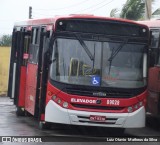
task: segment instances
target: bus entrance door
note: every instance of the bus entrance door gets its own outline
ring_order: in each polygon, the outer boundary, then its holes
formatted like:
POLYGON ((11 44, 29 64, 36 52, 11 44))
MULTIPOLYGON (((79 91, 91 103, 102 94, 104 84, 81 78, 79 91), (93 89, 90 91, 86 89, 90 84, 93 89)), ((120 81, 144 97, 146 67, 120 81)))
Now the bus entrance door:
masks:
POLYGON ((44 36, 45 28, 46 27, 40 28, 33 28, 32 31, 32 41, 30 45, 29 52, 29 60, 27 66, 26 84, 26 88, 25 105, 25 110, 36 117, 40 116, 39 115, 40 94, 41 89, 41 75, 42 75, 41 71, 42 63, 42 56, 44 40, 45 34, 44 36))
POLYGON ((12 47, 11 55, 10 68, 9 76, 8 89, 8 95, 9 97, 14 99, 14 104, 16 105, 17 111, 16 110, 17 115, 22 115, 24 114, 24 110, 25 90, 26 72, 26 63, 28 59, 28 46, 30 42, 30 31, 29 31, 25 28, 18 28, 13 31, 12 47))

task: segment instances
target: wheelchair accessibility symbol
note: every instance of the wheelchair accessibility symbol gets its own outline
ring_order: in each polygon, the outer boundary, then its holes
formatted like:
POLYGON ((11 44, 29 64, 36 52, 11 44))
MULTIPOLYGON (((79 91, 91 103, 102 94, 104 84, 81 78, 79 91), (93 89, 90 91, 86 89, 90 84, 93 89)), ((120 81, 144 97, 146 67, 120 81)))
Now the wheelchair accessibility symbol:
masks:
POLYGON ((98 76, 93 76, 92 79, 92 85, 99 86, 100 84, 100 77, 98 76))

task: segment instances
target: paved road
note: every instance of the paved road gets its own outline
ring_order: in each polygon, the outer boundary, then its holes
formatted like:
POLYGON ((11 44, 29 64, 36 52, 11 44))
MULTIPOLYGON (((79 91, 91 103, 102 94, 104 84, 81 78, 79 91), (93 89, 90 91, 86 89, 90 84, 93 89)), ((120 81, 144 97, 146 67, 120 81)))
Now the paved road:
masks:
MULTIPOLYGON (((68 144, 73 144, 73 142, 77 142, 78 141, 83 143, 88 142, 86 143, 87 145, 94 144, 100 145, 104 144, 106 145, 106 142, 100 142, 106 140, 108 136, 125 137, 125 136, 129 137, 146 136, 160 136, 160 122, 158 126, 158 120, 149 115, 147 118, 147 127, 140 129, 126 129, 125 134, 123 135, 102 128, 90 127, 67 126, 65 125, 54 125, 51 130, 39 130, 37 121, 34 118, 30 117, 17 117, 15 114, 15 107, 13 104, 12 100, 6 97, 0 97, 0 136, 50 136, 55 140, 54 145, 57 141, 57 145, 60 144, 60 141, 63 141, 63 143, 68 144)), ((110 145, 116 144, 119 145, 123 144, 124 142, 109 142, 110 145)), ((159 145, 160 143, 160 142, 152 142, 153 145, 159 145)), ((148 145, 152 144, 148 142, 144 143, 144 142, 140 144, 148 145)), ((125 142, 125 144, 133 144, 133 142, 127 143, 125 142)), ((81 143, 76 143, 77 145, 81 143)), ((10 143, 6 143, 4 144, 8 144, 10 143)))

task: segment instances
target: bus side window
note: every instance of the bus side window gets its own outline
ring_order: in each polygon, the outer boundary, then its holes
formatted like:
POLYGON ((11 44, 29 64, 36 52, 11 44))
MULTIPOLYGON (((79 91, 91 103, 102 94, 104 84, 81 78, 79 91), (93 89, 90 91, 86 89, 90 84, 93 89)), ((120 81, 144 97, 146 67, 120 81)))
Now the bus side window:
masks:
POLYGON ((158 30, 152 30, 151 33, 151 47, 154 48, 158 48, 159 44, 159 42, 160 34, 158 30))
POLYGON ((24 39, 24 50, 23 54, 24 52, 23 57, 23 65, 26 66, 27 64, 28 57, 29 53, 28 55, 30 42, 31 41, 31 37, 27 35, 26 35, 24 39))
POLYGON ((39 39, 38 34, 38 28, 33 28, 32 31, 32 42, 30 43, 34 44, 38 44, 38 37, 39 39))
POLYGON ((39 46, 40 36, 40 32, 38 28, 33 28, 32 30, 31 43, 29 49, 29 60, 27 60, 31 63, 37 64, 38 62, 38 56, 39 46))

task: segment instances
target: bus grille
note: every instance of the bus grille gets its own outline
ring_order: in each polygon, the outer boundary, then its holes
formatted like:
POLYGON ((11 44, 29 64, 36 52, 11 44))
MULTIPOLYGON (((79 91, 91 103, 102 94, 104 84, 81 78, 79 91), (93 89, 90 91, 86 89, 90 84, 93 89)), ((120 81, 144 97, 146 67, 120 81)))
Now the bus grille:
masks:
POLYGON ((107 91, 105 90, 91 90, 87 88, 82 88, 84 89, 78 88, 73 88, 75 89, 70 88, 66 88, 66 92, 69 94, 76 95, 84 96, 93 97, 105 98, 109 97, 122 98, 129 98, 135 95, 131 92, 129 91, 121 91, 117 89, 118 90, 114 89, 116 90, 107 89, 107 91), (99 93, 101 95, 95 95, 99 93))
POLYGON ((146 86, 141 88, 120 88, 104 87, 87 86, 80 85, 66 84, 56 81, 50 80, 52 85, 53 85, 60 90, 61 90, 71 95, 85 96, 89 97, 106 98, 111 98, 109 97, 116 98, 131 98, 136 96, 142 93, 147 89, 146 86))
POLYGON ((99 106, 87 105, 79 104, 75 104, 71 103, 72 106, 77 108, 90 109, 104 110, 122 110, 125 108, 123 107, 115 107, 103 106, 99 106))

